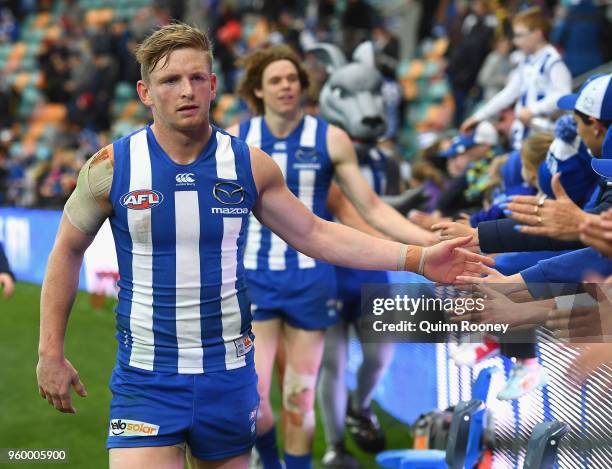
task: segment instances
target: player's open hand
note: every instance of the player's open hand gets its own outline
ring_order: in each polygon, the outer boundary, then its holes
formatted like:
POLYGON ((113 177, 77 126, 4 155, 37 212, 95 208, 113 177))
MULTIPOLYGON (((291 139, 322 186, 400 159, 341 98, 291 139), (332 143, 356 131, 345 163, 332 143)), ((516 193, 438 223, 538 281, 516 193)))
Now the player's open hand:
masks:
POLYGON ((468 251, 464 247, 469 245, 472 241, 472 236, 467 236, 441 242, 428 248, 425 259, 423 272, 426 277, 437 282, 448 283, 456 283, 458 276, 465 275, 472 275, 475 269, 479 272, 478 265, 494 265, 495 261, 492 258, 468 251))
POLYGON ((2 290, 4 298, 8 298, 12 296, 14 289, 14 282, 12 276, 7 273, 0 273, 0 290, 2 290))
POLYGON ((71 385, 79 396, 86 397, 87 393, 85 388, 80 379, 76 370, 70 362, 62 356, 61 358, 40 356, 36 371, 40 396, 59 411, 65 413, 76 413, 76 409, 73 406, 70 391, 71 385))

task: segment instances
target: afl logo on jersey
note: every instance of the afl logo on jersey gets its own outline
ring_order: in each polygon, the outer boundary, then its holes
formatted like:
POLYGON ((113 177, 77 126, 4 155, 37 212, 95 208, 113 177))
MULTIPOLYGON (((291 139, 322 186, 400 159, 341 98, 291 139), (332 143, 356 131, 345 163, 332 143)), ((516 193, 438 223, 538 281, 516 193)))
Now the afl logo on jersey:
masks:
POLYGON ((163 202, 163 194, 154 190, 136 190, 121 196, 120 202, 123 207, 134 210, 144 210, 156 207, 163 202))

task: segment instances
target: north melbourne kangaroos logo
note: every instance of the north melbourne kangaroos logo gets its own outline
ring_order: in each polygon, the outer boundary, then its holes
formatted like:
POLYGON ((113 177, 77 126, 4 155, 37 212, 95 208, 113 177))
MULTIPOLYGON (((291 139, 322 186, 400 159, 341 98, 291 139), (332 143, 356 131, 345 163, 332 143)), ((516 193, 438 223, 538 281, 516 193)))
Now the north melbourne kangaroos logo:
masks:
POLYGON ((163 202, 163 194, 154 190, 136 190, 123 195, 120 200, 121 206, 134 210, 144 210, 156 207, 163 202))

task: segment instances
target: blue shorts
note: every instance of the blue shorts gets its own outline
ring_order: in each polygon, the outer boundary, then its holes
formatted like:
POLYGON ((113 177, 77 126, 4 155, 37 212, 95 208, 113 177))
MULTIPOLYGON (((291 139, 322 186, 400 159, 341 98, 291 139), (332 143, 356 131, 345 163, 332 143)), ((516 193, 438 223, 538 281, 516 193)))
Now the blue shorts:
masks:
POLYGON ((341 306, 339 311, 341 319, 347 322, 356 322, 359 318, 361 314, 361 288, 363 284, 373 283, 376 284, 384 284, 388 283, 388 276, 386 271, 359 270, 341 267, 337 267, 338 296, 341 306))
POLYGON ((249 453, 255 442, 257 413, 259 404, 255 367, 252 363, 246 366, 232 370, 197 374, 183 374, 164 372, 155 372, 117 365, 113 371, 110 386, 113 395, 110 408, 110 421, 107 448, 170 446, 187 443, 196 458, 204 460, 218 460, 249 453))
POLYGON ((249 294, 252 304, 253 321, 262 321, 279 318, 296 328, 307 330, 322 330, 338 322, 336 279, 335 267, 329 264, 317 262, 317 266, 309 269, 296 269, 281 271, 272 271, 246 270, 246 278, 249 294))

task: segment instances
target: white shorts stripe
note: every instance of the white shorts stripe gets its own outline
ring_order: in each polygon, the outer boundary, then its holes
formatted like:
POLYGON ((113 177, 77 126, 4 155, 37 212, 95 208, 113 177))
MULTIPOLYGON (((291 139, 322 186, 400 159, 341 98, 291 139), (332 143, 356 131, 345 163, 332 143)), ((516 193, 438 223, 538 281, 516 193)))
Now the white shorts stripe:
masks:
POLYGON ((178 351, 178 373, 203 373, 203 352, 201 334, 201 322, 200 313, 201 291, 200 256, 199 246, 200 236, 200 220, 198 196, 197 191, 177 191, 175 196, 176 258, 176 331, 178 351))
POLYGON ((238 357, 236 347, 233 341, 241 337, 241 326, 242 318, 236 290, 237 272, 237 242, 242 225, 242 218, 227 217, 223 218, 223 237, 221 247, 221 270, 222 274, 221 297, 221 308, 222 334, 226 349, 226 355, 225 359, 226 369, 238 368, 246 365, 245 356, 238 357))
MULTIPOLYGON (((132 344, 129 365, 142 369, 153 370, 154 358, 153 307, 152 267, 153 253, 151 222, 151 209, 144 210, 127 210, 127 220, 132 243, 132 270, 133 288, 130 319, 130 327, 132 338, 132 344)), ((148 147, 146 130, 142 130, 130 137, 130 192, 136 190, 152 190, 151 162, 148 147)))

